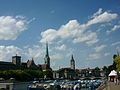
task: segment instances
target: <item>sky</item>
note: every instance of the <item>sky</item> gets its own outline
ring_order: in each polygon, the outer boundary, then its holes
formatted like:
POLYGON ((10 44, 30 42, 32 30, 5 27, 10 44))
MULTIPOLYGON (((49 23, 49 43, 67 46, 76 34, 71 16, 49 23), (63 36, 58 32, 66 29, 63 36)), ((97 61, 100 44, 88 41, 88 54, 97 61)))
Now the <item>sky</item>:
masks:
POLYGON ((46 52, 46 40, 49 45, 49 54, 51 61, 51 66, 54 70, 66 67, 70 67, 70 63, 71 55, 73 54, 75 61, 77 69, 86 68, 90 68, 107 66, 113 64, 112 56, 118 52, 120 52, 120 1, 118 0, 0 0, 0 61, 4 61, 11 62, 13 56, 17 54, 22 57, 22 62, 26 62, 29 58, 30 61, 33 58, 36 64, 44 64, 44 59, 46 52))

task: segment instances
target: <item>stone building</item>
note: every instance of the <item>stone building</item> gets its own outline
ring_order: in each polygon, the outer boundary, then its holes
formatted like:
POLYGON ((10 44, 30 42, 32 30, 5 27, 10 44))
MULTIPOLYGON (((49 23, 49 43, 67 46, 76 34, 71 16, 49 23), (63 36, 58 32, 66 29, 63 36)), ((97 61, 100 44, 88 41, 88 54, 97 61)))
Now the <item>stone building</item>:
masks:
POLYGON ((53 71, 52 70, 50 66, 50 60, 48 48, 48 43, 46 43, 46 54, 44 60, 44 64, 40 64, 36 65, 32 57, 32 60, 28 60, 27 62, 21 62, 21 56, 18 56, 16 53, 16 56, 12 56, 12 62, 8 62, 0 61, 0 70, 9 70, 22 69, 23 70, 24 69, 39 70, 43 70, 44 71, 49 70, 53 71))
POLYGON ((48 47, 48 43, 46 43, 46 54, 44 58, 44 64, 39 64, 38 67, 42 69, 44 71, 49 70, 47 71, 52 71, 51 67, 50 66, 50 60, 48 47))
POLYGON ((56 79, 76 79, 77 75, 76 74, 75 65, 75 61, 73 57, 73 54, 70 61, 70 67, 66 68, 62 68, 56 71, 53 71, 53 78, 56 79))
POLYGON ((70 61, 70 65, 71 69, 75 70, 75 61, 73 57, 73 54, 70 61))

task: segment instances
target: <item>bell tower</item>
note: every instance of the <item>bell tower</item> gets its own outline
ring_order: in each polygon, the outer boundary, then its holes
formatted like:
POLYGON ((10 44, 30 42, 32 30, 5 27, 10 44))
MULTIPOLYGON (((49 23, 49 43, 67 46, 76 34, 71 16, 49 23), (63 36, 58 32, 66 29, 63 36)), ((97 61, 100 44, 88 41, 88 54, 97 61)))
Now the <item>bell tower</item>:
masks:
POLYGON ((12 63, 19 66, 21 65, 21 56, 17 56, 17 53, 15 57, 14 55, 12 58, 12 63))
POLYGON ((75 61, 73 57, 73 54, 71 57, 70 64, 70 68, 75 70, 75 61))

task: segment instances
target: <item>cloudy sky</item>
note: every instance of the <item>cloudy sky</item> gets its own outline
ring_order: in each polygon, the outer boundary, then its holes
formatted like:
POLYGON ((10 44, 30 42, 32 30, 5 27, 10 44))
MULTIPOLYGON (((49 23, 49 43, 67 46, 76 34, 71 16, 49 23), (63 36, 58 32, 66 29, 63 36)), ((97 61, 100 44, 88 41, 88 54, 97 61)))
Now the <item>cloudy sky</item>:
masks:
POLYGON ((73 53, 76 64, 76 68, 85 68, 89 67, 91 68, 99 66, 100 67, 112 64, 112 56, 118 51, 120 51, 120 1, 118 0, 62 0, 9 0, 0 0, 0 61, 11 61, 11 57, 17 54, 22 56, 22 61, 24 62, 33 57, 36 64, 44 64, 45 48, 45 44, 47 40, 49 44, 49 53, 51 60, 51 66, 53 69, 57 69, 60 67, 69 67, 70 63, 71 56, 73 53))

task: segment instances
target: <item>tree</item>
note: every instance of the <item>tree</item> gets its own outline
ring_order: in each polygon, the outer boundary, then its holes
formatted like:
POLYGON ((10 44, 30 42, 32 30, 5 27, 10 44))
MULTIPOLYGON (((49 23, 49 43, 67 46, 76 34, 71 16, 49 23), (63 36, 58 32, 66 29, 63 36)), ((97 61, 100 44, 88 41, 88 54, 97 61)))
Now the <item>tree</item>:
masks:
POLYGON ((52 71, 46 70, 48 71, 43 71, 44 78, 53 78, 53 74, 52 71))
POLYGON ((108 76, 109 73, 108 68, 107 66, 104 66, 103 69, 105 76, 108 76))
POLYGON ((118 55, 114 55, 113 58, 114 62, 113 60, 113 65, 115 66, 117 71, 120 71, 120 56, 118 55))
MULTIPOLYGON (((6 79, 15 78, 15 80, 20 81, 30 81, 35 79, 33 78, 43 78, 43 72, 38 70, 0 70, 0 77, 6 79)), ((50 74, 49 72, 48 74, 50 74)))
POLYGON ((100 77, 100 71, 99 67, 96 67, 94 70, 94 76, 96 77, 100 77))

